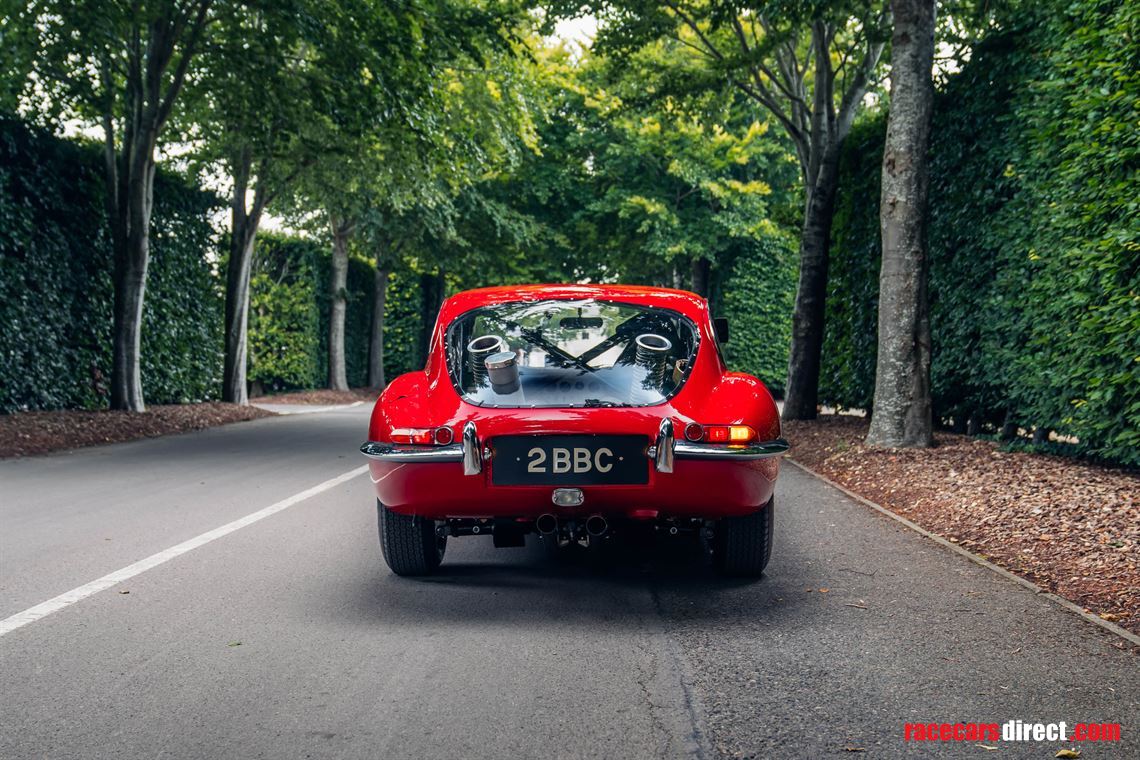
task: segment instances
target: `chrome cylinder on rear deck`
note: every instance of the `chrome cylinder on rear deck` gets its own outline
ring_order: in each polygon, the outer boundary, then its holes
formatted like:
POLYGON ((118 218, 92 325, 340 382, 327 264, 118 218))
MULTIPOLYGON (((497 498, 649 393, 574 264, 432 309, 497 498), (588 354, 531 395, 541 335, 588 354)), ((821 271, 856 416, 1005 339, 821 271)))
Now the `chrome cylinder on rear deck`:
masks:
POLYGON ((667 354, 672 348, 672 342, 660 335, 647 333, 637 336, 635 340, 636 349, 635 360, 638 365, 646 369, 647 373, 645 380, 646 386, 660 389, 663 385, 667 354))
POLYGON ((476 387, 482 386, 487 376, 487 368, 484 361, 489 356, 506 350, 506 343, 502 337, 495 335, 485 335, 472 339, 467 345, 467 362, 473 383, 476 387))

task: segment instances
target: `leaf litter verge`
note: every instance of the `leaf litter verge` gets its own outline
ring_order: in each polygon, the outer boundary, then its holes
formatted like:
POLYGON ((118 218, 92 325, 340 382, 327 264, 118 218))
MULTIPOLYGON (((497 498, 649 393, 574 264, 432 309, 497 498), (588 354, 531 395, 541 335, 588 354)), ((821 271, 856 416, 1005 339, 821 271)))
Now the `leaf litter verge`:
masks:
POLYGON ((888 450, 863 446, 867 420, 853 417, 824 416, 815 421, 785 423, 785 436, 793 443, 791 462, 874 509, 966 557, 1058 603, 1140 648, 1140 572, 1137 560, 1140 547, 1140 474, 1121 468, 1106 467, 1048 455, 1003 451, 993 442, 939 432, 933 449, 888 450))

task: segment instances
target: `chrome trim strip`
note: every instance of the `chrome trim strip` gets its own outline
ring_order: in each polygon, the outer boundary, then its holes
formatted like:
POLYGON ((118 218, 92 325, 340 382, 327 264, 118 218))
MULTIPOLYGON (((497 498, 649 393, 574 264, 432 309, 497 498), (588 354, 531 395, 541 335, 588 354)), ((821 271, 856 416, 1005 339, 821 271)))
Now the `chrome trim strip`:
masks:
POLYGON ((670 418, 666 417, 661 420, 653 454, 656 470, 665 473, 673 473, 674 465, 674 459, 675 441, 673 431, 673 424, 670 418))
POLYGON ((483 464, 482 450, 479 442, 475 422, 468 420, 463 428, 461 448, 464 471, 464 475, 477 475, 482 472, 483 464))
POLYGON ((790 446, 786 440, 782 439, 743 445, 733 445, 698 443, 686 441, 678 441, 675 446, 675 454, 677 458, 696 459, 755 460, 781 456, 789 450, 790 446))
POLYGON ((463 452, 461 444, 453 444, 444 446, 424 445, 407 445, 370 441, 363 444, 360 448, 361 453, 370 459, 394 462, 458 462, 463 460, 463 452))
MULTIPOLYGON (((736 446, 673 440, 671 420, 663 419, 661 425, 657 444, 649 447, 647 453, 654 461, 658 472, 672 473, 674 458, 748 461, 781 456, 791 448, 785 439, 736 446)), ((444 446, 394 444, 382 442, 366 442, 359 448, 362 454, 371 459, 396 462, 463 462, 465 475, 481 474, 483 462, 489 451, 480 449, 474 423, 469 421, 464 427, 463 442, 444 446)))

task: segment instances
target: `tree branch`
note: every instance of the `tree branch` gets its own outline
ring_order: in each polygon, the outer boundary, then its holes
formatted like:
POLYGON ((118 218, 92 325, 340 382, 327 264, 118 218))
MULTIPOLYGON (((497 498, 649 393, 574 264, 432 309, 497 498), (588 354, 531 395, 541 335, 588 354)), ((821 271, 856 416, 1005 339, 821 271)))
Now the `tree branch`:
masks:
POLYGON ((745 82, 729 79, 731 84, 759 103, 772 113, 785 129, 796 146, 798 154, 801 150, 801 144, 806 146, 810 138, 810 134, 805 134, 783 111, 775 101, 771 100, 770 93, 757 90, 745 82))
POLYGON ((743 26, 741 25, 738 17, 734 16, 732 20, 732 24, 746 58, 751 61, 750 72, 757 86, 763 88, 764 86, 758 74, 763 73, 780 91, 782 95, 794 103, 798 100, 798 96, 791 90, 787 83, 783 82, 755 55, 753 50, 748 44, 743 26))
POLYGON ((707 48, 710 53, 718 60, 723 60, 724 56, 709 39, 699 27, 697 23, 683 11, 671 0, 664 0, 665 4, 693 31, 707 48))
POLYGON ((208 12, 213 0, 200 0, 194 22, 188 39, 171 80, 170 84, 158 110, 156 127, 161 127, 167 120, 172 110, 174 102, 183 84, 190 63, 208 20, 208 12))
POLYGON ((868 32, 867 46, 863 59, 853 75, 852 80, 843 95, 839 110, 837 129, 838 136, 841 140, 846 137, 852 125, 860 103, 866 93, 867 87, 873 73, 878 64, 884 46, 883 42, 875 42, 868 32))

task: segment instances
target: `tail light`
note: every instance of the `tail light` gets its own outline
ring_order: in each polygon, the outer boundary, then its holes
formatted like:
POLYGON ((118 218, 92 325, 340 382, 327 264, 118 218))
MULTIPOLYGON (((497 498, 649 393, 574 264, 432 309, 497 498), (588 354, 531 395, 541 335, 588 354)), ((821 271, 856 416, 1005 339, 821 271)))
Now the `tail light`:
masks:
POLYGON ((452 443, 454 439, 454 433, 451 428, 444 426, 437 428, 394 428, 390 434, 391 442, 405 444, 430 445, 446 445, 452 443))
POLYGON ((733 445, 739 445, 749 443, 757 440, 757 433, 752 427, 745 425, 714 425, 702 426, 697 423, 690 423, 685 429, 685 436, 688 440, 733 445))

